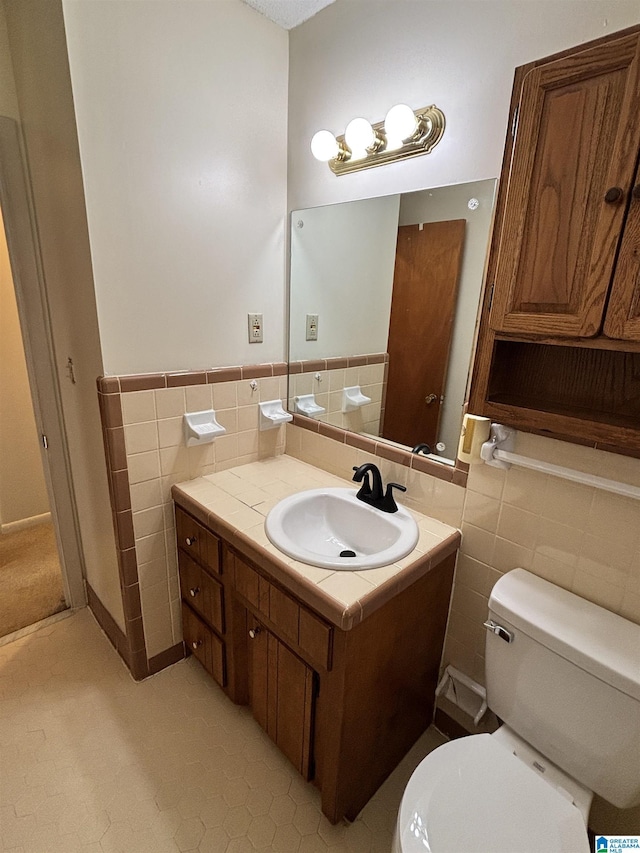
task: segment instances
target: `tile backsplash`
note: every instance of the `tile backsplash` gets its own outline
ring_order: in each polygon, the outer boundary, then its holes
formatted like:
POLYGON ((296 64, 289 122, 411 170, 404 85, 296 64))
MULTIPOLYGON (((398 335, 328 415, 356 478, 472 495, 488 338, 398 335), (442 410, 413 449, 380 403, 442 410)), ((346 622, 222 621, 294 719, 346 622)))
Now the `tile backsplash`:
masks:
MULTIPOLYGON (((324 469, 348 478, 353 465, 374 460, 385 478, 408 486, 401 500, 407 506, 461 528, 463 536, 457 566, 443 664, 451 663, 484 684, 484 623, 487 613, 489 592, 502 573, 519 566, 632 621, 640 624, 640 501, 515 467, 505 471, 482 464, 470 466, 467 489, 316 433, 291 425, 287 426, 287 453, 324 469)), ((599 475, 640 485, 640 461, 533 435, 518 434, 518 452, 554 463, 572 466, 599 475)))
POLYGON ((326 410, 317 417, 318 421, 358 433, 376 436, 380 434, 384 413, 388 356, 385 352, 348 358, 332 358, 309 362, 293 362, 290 366, 289 395, 290 411, 296 411, 295 398, 300 395, 314 394, 314 400, 326 410), (370 402, 352 411, 342 412, 343 388, 359 386, 363 395, 369 398, 370 402))

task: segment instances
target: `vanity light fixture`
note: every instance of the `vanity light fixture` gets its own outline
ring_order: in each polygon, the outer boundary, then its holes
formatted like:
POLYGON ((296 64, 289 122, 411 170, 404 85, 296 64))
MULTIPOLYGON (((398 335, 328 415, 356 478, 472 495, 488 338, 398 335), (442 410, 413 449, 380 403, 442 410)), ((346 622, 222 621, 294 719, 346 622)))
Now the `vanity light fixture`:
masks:
POLYGON ((376 166, 417 155, 429 153, 441 139, 445 128, 445 117, 442 111, 434 105, 415 111, 405 104, 397 104, 389 110, 384 121, 373 124, 363 118, 355 118, 347 125, 344 136, 336 136, 328 130, 320 130, 312 137, 311 148, 314 158, 328 163, 331 170, 338 175, 376 166))

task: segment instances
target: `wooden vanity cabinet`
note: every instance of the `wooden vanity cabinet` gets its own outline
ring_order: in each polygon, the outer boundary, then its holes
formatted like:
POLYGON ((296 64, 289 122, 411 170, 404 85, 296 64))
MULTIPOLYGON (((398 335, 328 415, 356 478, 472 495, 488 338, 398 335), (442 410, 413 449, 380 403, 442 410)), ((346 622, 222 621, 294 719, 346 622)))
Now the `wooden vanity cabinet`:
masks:
POLYGON ((321 791, 322 811, 333 824, 346 817, 352 821, 432 721, 438 673, 443 644, 456 555, 448 556, 405 589, 401 590, 349 630, 342 630, 296 595, 295 588, 286 588, 271 575, 264 554, 259 565, 223 538, 219 539, 217 579, 203 558, 202 542, 214 535, 176 505, 180 579, 183 603, 185 645, 215 678, 234 702, 250 705, 255 719, 306 780, 312 780, 321 791), (214 605, 207 610, 205 593, 190 594, 203 580, 221 585, 221 597, 208 594, 214 605), (198 560, 186 541, 195 530, 201 544, 198 560))
POLYGON ((508 129, 471 391, 470 410, 514 426, 625 452, 640 451, 640 29, 636 27, 516 69, 508 129))

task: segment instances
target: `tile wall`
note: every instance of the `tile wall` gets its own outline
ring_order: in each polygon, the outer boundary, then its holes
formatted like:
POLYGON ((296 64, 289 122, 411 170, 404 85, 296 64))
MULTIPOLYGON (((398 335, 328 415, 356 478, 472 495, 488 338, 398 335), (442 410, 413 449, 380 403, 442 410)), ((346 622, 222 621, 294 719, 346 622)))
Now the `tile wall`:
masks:
POLYGON ((290 410, 295 412, 295 396, 313 393, 317 404, 327 410, 315 420, 352 431, 376 436, 380 434, 384 405, 388 364, 388 355, 384 353, 347 358, 338 358, 309 362, 292 362, 289 389, 290 410), (360 385, 361 392, 372 401, 353 411, 342 412, 343 388, 360 385))
POLYGON ((286 364, 270 364, 198 373, 103 378, 99 384, 112 497, 121 571, 121 581, 128 632, 135 633, 132 667, 140 677, 172 661, 162 657, 168 650, 181 648, 182 639, 173 508, 170 489, 176 483, 284 452, 284 427, 261 432, 258 427, 259 401, 287 398, 286 364), (212 409, 227 432, 206 446, 188 448, 184 445, 182 415, 186 412, 212 409), (146 662, 156 658, 155 664, 145 667, 146 662))
MULTIPOLYGON (((258 401, 286 396, 286 365, 262 365, 197 374, 162 375, 160 388, 153 377, 113 377, 102 380, 101 397, 119 551, 127 627, 137 639, 133 651, 149 660, 180 644, 181 632, 170 486, 174 483, 285 452, 295 457, 349 480, 353 466, 375 460, 385 478, 408 486, 403 503, 462 530, 463 540, 459 556, 443 664, 450 663, 484 682, 484 622, 491 588, 500 575, 518 565, 640 624, 640 504, 633 500, 516 467, 506 471, 475 464, 467 474, 463 466, 446 466, 325 423, 296 416, 292 425, 267 432, 258 432, 258 401), (210 445, 186 449, 182 439, 182 413, 212 407, 228 432, 210 445)), ((640 460, 536 436, 519 433, 517 449, 520 453, 640 486, 640 460)))
MULTIPOLYGON (((376 454, 383 448, 363 450, 348 443, 359 437, 320 434, 291 424, 287 428, 287 453, 347 478, 353 466, 370 460, 378 463, 385 481, 390 479, 408 486, 402 503, 462 529, 463 537, 458 559, 443 664, 451 663, 480 682, 484 682, 484 630, 489 594, 498 577, 518 565, 636 623, 640 623, 640 502, 514 466, 506 472, 483 464, 471 466, 466 489, 376 454)), ((531 435, 519 434, 517 452, 599 475, 640 486, 640 460, 531 435)))

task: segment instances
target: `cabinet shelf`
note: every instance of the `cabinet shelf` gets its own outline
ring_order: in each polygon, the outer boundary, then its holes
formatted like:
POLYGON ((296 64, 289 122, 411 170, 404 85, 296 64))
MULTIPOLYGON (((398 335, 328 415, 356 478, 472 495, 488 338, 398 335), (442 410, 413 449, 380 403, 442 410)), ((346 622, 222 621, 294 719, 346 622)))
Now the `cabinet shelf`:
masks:
POLYGON ((573 419, 578 422, 579 436, 587 437, 590 423, 626 430, 637 430, 640 423, 640 353, 598 349, 578 348, 514 341, 500 340, 495 343, 486 403, 500 404, 573 419))

